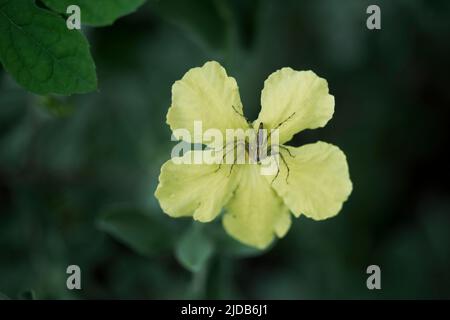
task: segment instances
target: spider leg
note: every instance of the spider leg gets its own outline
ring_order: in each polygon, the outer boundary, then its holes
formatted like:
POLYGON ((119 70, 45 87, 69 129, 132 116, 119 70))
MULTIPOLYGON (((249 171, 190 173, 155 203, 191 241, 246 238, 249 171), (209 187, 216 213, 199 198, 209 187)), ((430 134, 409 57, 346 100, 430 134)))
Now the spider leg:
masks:
MULTIPOLYGON (((214 171, 214 173, 218 172, 221 168, 221 166, 223 163, 227 155, 230 151, 234 151, 234 147, 233 149, 229 150, 223 154, 222 161, 218 164, 218 168, 214 171)), ((222 151, 227 147, 230 143, 227 143, 222 149, 222 151)))
POLYGON ((277 129, 278 128, 285 123, 291 119, 296 113, 297 112, 293 112, 288 118, 278 124, 274 129, 277 129))
MULTIPOLYGON (((279 155, 281 159, 286 167, 287 171, 286 179, 286 183, 288 184, 288 180, 290 173, 290 169, 285 159, 285 158, 281 152, 279 152, 275 154, 272 155, 279 155)), ((271 183, 272 185, 273 183, 279 175, 280 169, 281 171, 280 167, 279 162, 277 162, 277 166, 278 170, 277 173, 271 183)))
MULTIPOLYGON (((279 161, 275 160, 277 165, 277 172, 274 178, 272 179, 271 184, 272 185, 274 181, 278 178, 280 171, 280 166, 279 161)), ((275 156, 280 154, 280 153, 278 150, 277 153, 271 154, 269 155, 271 156, 275 156)))
POLYGON ((230 177, 232 173, 232 171, 237 161, 237 156, 234 160, 233 164, 231 166, 229 173, 227 177, 230 177))
POLYGON ((290 149, 285 146, 281 145, 278 145, 278 147, 286 151, 287 151, 287 152, 289 155, 290 156, 293 158, 295 158, 294 154, 293 156, 292 154, 290 150, 290 149))
POLYGON ((278 169, 276 174, 274 178, 272 179, 271 184, 272 186, 273 183, 277 178, 279 174, 280 170, 279 164, 277 162, 277 169, 278 169))
POLYGON ((216 173, 221 169, 221 168, 222 162, 218 164, 218 168, 213 172, 216 173))
POLYGON ((282 126, 282 125, 291 119, 296 113, 295 111, 294 113, 293 113, 286 119, 281 122, 276 126, 272 129, 270 131, 267 137, 267 142, 270 137, 273 129, 274 130, 275 130, 282 126))
POLYGON ((239 112, 233 104, 232 106, 233 110, 240 116, 244 118, 245 119, 248 124, 249 122, 249 121, 242 112, 239 112))
POLYGON ((231 166, 229 173, 227 177, 230 177, 235 164, 236 164, 236 159, 235 161, 231 166))
MULTIPOLYGON (((244 145, 245 148, 245 143, 243 142, 237 142, 235 148, 233 148, 229 150, 223 155, 222 160, 218 165, 218 167, 214 172, 214 173, 218 172, 221 168, 222 164, 223 164, 226 157, 230 152, 234 152, 236 147, 237 148, 240 145, 244 145)), ((230 171, 228 175, 228 177, 230 176, 233 168, 237 161, 237 159, 235 158, 231 167, 230 171)), ((234 145, 234 141, 227 144, 226 144, 224 148, 226 148, 229 144, 233 143, 234 145)))
POLYGON ((290 170, 289 166, 288 166, 286 161, 282 153, 279 153, 280 157, 281 158, 283 162, 286 167, 287 171, 286 182, 288 185, 288 179, 290 174, 290 170))

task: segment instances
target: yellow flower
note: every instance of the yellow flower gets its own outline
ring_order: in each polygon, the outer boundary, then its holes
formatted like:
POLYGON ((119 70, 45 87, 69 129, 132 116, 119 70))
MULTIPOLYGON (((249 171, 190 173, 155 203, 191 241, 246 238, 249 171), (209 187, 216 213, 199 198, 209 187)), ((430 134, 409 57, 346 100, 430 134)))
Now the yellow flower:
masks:
MULTIPOLYGON (((280 164, 277 177, 260 175, 259 164, 220 164, 220 171, 217 164, 175 164, 175 159, 168 160, 162 167, 157 189, 155 194, 164 212, 173 217, 191 216, 201 222, 209 222, 216 218, 224 207, 223 225, 228 234, 245 244, 262 249, 268 246, 276 236, 282 238, 291 226, 291 211, 296 218, 302 214, 315 220, 322 220, 337 215, 352 190, 345 154, 337 147, 323 141, 298 147, 285 146, 278 149, 285 165, 280 164)), ((219 63, 211 61, 198 68, 190 69, 172 88, 172 103, 167 115, 167 122, 172 130, 187 129, 194 137, 194 121, 202 121, 204 131, 213 127, 225 134, 225 129, 246 129, 252 126, 256 130, 262 123, 265 129, 279 129, 279 144, 285 144, 299 131, 323 127, 331 119, 334 111, 334 97, 328 93, 328 83, 311 71, 296 71, 290 68, 283 68, 271 74, 265 82, 261 98, 261 110, 257 120, 250 125, 242 115, 243 109, 235 79, 228 76, 225 70, 219 63)), ((183 157, 193 157, 199 150, 185 153, 183 157)))

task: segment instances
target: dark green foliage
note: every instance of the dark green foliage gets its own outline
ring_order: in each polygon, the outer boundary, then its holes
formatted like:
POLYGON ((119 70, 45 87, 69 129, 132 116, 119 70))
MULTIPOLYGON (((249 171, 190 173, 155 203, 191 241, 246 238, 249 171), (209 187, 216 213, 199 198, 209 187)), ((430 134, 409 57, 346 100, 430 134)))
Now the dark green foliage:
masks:
MULTIPOLYGON (((450 48, 449 1, 377 1, 382 9, 382 31, 370 31, 365 28, 365 10, 371 2, 327 0, 313 1, 199 1, 188 8, 178 0, 151 1, 137 12, 117 21, 111 27, 87 29, 98 72, 99 90, 89 94, 67 97, 35 96, 16 84, 13 78, 28 90, 37 93, 86 91, 95 89, 94 76, 85 84, 69 79, 62 81, 25 81, 15 60, 4 62, 11 47, 11 23, 0 14, 0 56, 5 67, 0 74, 0 298, 31 298, 30 291, 37 299, 143 298, 450 298, 450 217, 449 175, 445 153, 449 145, 450 94, 448 83, 450 48), (267 75, 279 68, 311 69, 326 79, 336 100, 336 112, 328 126, 319 130, 308 130, 294 137, 292 146, 322 140, 338 145, 347 154, 354 190, 339 216, 323 222, 315 222, 302 217, 294 220, 288 235, 263 252, 242 246, 225 234, 219 220, 200 227, 190 219, 171 219, 163 213, 153 195, 162 163, 168 159, 173 145, 165 118, 170 103, 171 85, 189 69, 212 59, 219 61, 238 82, 246 116, 255 118, 259 110, 260 92, 267 75), (82 268, 82 291, 69 291, 66 287, 66 267, 73 263, 82 268), (382 269, 382 291, 369 291, 366 287, 366 267, 377 263, 382 269)), ((51 35, 34 25, 26 25, 27 14, 19 15, 14 8, 20 5, 30 6, 31 0, 0 0, 0 11, 17 16, 17 23, 24 23, 29 32, 50 41, 51 35)), ((65 24, 63 17, 33 6, 37 21, 54 24, 59 31, 65 24)), ((81 33, 76 32, 62 39, 70 45, 81 40, 79 55, 88 59, 87 43, 81 33)), ((88 63, 73 61, 60 67, 66 71, 76 64, 76 73, 88 74, 88 63)), ((22 35, 13 42, 17 46, 27 39, 22 35)))

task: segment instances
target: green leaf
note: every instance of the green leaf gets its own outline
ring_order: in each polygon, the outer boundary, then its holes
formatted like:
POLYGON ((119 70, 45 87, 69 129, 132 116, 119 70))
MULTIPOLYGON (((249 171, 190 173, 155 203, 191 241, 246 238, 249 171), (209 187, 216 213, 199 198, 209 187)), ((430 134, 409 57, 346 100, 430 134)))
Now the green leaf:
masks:
POLYGON ((202 229, 203 226, 199 223, 194 223, 181 238, 176 249, 175 255, 177 259, 185 268, 194 273, 202 271, 213 254, 214 250, 214 246, 210 238, 206 236, 202 229))
POLYGON ((151 256, 162 252, 162 251, 170 249, 174 242, 175 231, 167 225, 163 223, 162 219, 159 219, 146 213, 141 209, 123 206, 119 206, 108 210, 99 218, 98 227, 102 230, 142 255, 147 256, 151 256))
POLYGON ((80 7, 81 13, 81 20, 82 24, 97 26, 111 25, 114 21, 122 16, 132 13, 139 7, 144 4, 146 0, 43 0, 44 3, 50 8, 62 14, 66 14, 67 8, 71 5, 76 5, 80 7))
POLYGON ((97 86, 97 81, 94 63, 89 51, 89 45, 85 37, 78 31, 68 29, 64 20, 59 16, 46 10, 37 7, 32 0, 0 0, 0 58, 5 68, 15 79, 20 85, 37 94, 47 94, 52 93, 66 95, 77 93, 84 93, 95 90, 97 86))

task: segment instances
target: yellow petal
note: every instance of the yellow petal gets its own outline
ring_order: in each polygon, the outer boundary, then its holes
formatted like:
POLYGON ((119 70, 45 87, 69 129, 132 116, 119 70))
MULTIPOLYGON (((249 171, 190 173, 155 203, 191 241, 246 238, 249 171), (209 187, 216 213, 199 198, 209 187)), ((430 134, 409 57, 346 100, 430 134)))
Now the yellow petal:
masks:
MULTIPOLYGON (((172 103, 167 115, 167 122, 175 134, 177 129, 188 129, 191 135, 191 139, 184 138, 189 142, 193 142, 194 136, 194 121, 202 121, 202 129, 205 131, 212 128, 220 130, 225 138, 225 129, 248 128, 248 123, 242 115, 243 111, 237 84, 234 78, 228 76, 224 68, 218 63, 214 61, 206 62, 202 67, 192 68, 184 75, 182 79, 175 82, 172 88, 172 103)), ((202 132, 198 132, 195 137, 200 140, 202 132)), ((176 135, 178 139, 182 138, 176 135)))
POLYGON ((267 181, 272 181, 273 187, 284 202, 297 218, 301 214, 316 220, 322 220, 336 215, 341 209, 344 201, 346 201, 352 190, 352 184, 349 176, 349 172, 345 154, 337 146, 322 142, 318 142, 314 144, 309 144, 298 148, 288 147, 289 152, 283 149, 279 149, 288 166, 286 166, 280 156, 279 163, 280 172, 274 181, 274 177, 266 176, 267 181), (287 167, 289 168, 289 176, 287 176, 288 172, 287 167))
POLYGON ((327 122, 331 119, 334 111, 334 97, 329 94, 328 85, 326 80, 317 76, 313 71, 296 71, 290 68, 282 68, 269 76, 265 82, 261 97, 261 110, 257 120, 253 123, 256 129, 262 121, 264 128, 271 129, 279 127, 280 132, 279 139, 281 144, 291 140, 293 135, 305 129, 313 129, 325 126, 327 122))
POLYGON ((289 211, 265 179, 260 173, 260 169, 258 165, 240 165, 240 181, 235 193, 225 208, 226 212, 223 219, 223 224, 226 231, 233 237, 245 244, 262 249, 268 246, 273 240, 276 234, 280 238, 284 236, 290 227, 291 221, 289 211))
POLYGON ((208 222, 212 220, 220 213, 223 206, 227 203, 237 186, 238 180, 238 172, 235 167, 230 171, 232 165, 222 164, 218 171, 219 165, 215 164, 194 164, 195 154, 204 153, 204 151, 194 151, 186 153, 183 157, 174 158, 168 161, 162 166, 157 189, 155 195, 159 202, 164 212, 173 217, 192 216, 196 220, 203 222, 208 222), (184 161, 191 160, 191 164, 176 164, 184 161))

